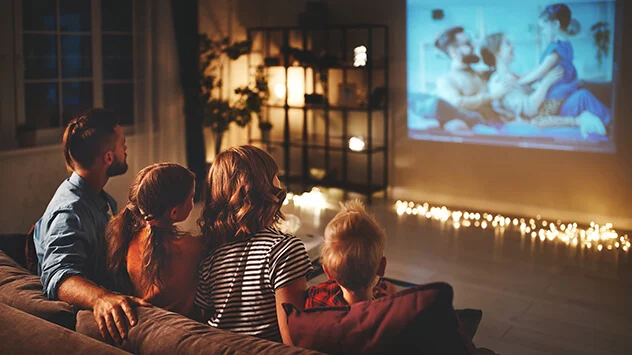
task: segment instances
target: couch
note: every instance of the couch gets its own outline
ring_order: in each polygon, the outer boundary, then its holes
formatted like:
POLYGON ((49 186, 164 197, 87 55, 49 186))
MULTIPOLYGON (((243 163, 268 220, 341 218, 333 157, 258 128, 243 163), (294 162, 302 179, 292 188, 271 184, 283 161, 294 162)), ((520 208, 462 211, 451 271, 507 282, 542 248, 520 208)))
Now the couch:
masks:
POLYGON ((122 353, 149 354, 237 354, 320 354, 307 348, 334 354, 358 353, 375 354, 383 353, 386 349, 395 350, 394 345, 399 345, 402 351, 409 352, 410 346, 420 354, 480 354, 471 341, 482 315, 478 310, 470 317, 476 324, 467 332, 467 322, 458 319, 452 306, 453 294, 452 287, 444 283, 421 285, 375 301, 358 303, 347 307, 319 308, 308 310, 292 309, 291 305, 285 305, 293 343, 304 347, 295 347, 217 329, 156 307, 140 307, 136 309, 139 321, 130 331, 127 339, 116 347, 103 341, 91 311, 77 311, 65 302, 48 300, 44 297, 39 277, 29 272, 12 258, 19 259, 25 248, 25 237, 20 235, 0 235, 0 321, 4 325, 0 331, 0 353, 63 353, 74 352, 95 354, 122 353))
POLYGON ((212 354, 318 354, 318 352, 233 333, 208 326, 171 312, 155 307, 145 307, 137 308, 139 323, 130 330, 129 338, 116 348, 102 341, 91 311, 77 311, 65 302, 48 300, 43 295, 39 277, 28 272, 23 265, 19 265, 9 254, 17 255, 14 259, 20 259, 20 255, 24 249, 24 235, 2 235, 0 239, 0 325, 0 353, 42 353, 61 354, 76 353, 105 354, 131 353, 146 354, 195 354, 199 353, 212 354))

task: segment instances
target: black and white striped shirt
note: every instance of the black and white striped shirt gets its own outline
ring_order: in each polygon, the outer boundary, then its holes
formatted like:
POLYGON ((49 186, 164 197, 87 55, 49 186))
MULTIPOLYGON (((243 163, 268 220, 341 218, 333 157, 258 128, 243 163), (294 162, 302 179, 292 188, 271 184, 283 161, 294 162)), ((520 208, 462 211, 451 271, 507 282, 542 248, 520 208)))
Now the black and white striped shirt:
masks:
POLYGON ((212 310, 208 325, 238 333, 251 335, 275 341, 281 341, 276 312, 275 291, 306 275, 313 270, 308 254, 302 241, 293 235, 284 234, 275 228, 269 227, 246 240, 225 245, 215 250, 202 261, 199 268, 199 284, 194 302, 203 309, 212 310))

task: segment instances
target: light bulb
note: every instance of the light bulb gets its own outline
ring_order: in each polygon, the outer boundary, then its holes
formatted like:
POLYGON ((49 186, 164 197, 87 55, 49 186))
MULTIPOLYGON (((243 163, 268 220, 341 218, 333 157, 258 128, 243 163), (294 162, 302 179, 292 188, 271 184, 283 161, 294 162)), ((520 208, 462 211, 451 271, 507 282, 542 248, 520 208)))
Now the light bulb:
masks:
POLYGON ((365 66, 367 62, 368 57, 367 56, 367 49, 366 47, 362 45, 363 46, 359 46, 354 49, 354 64, 353 62, 354 67, 358 67, 365 66))
POLYGON ((365 146, 365 144, 364 140, 360 137, 355 136, 350 138, 348 144, 349 144, 349 148, 350 150, 358 152, 364 150, 365 146))

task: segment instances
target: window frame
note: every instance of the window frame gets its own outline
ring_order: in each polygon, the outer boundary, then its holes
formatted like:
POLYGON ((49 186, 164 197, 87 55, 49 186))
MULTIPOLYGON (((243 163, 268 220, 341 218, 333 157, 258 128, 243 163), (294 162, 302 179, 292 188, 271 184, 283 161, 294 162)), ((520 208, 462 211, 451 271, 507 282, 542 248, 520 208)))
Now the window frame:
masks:
MULTIPOLYGON (((22 0, 13 0, 13 28, 15 81, 15 106, 13 132, 21 124, 26 123, 25 88, 27 83, 48 82, 56 82, 58 90, 58 101, 59 127, 37 128, 37 146, 58 143, 65 127, 62 122, 63 103, 62 88, 63 83, 92 81, 93 98, 92 107, 104 107, 104 85, 111 83, 132 83, 135 94, 138 83, 137 76, 135 72, 137 57, 137 43, 135 14, 137 5, 137 0, 130 0, 132 4, 132 32, 103 31, 101 10, 102 0, 90 0, 91 10, 91 27, 89 32, 72 32, 60 30, 60 18, 59 0, 57 0, 56 27, 55 31, 29 31, 25 33, 40 34, 55 34, 57 41, 57 77, 53 79, 25 79, 25 61, 23 49, 25 31, 23 30, 22 9, 22 0), (130 80, 125 79, 103 80, 103 58, 102 47, 104 34, 129 34, 132 38, 132 60, 133 74, 130 80), (91 38, 91 48, 92 76, 88 78, 62 78, 62 71, 61 35, 80 35, 89 33, 91 38)), ((136 99, 132 109, 133 123, 122 126, 126 135, 133 134, 133 128, 138 110, 136 99)), ((3 127, 11 128, 9 124, 3 124, 3 127)))

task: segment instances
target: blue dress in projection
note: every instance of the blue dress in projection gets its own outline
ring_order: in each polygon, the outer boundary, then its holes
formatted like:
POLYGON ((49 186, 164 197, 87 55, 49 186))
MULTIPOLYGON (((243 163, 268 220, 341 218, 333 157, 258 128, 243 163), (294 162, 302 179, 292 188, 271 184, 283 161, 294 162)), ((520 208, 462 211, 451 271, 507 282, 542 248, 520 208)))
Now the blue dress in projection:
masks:
POLYGON ((589 111, 601 119, 606 126, 611 122, 611 116, 610 109, 602 103, 589 91, 583 88, 579 88, 579 83, 576 70, 573 64, 573 58, 574 56, 572 44, 568 41, 558 40, 550 44, 542 54, 540 60, 541 64, 547 56, 554 52, 558 55, 560 59, 556 66, 561 67, 564 71, 564 76, 550 88, 545 99, 554 100, 563 100, 560 110, 559 115, 576 117, 585 111, 589 111))

